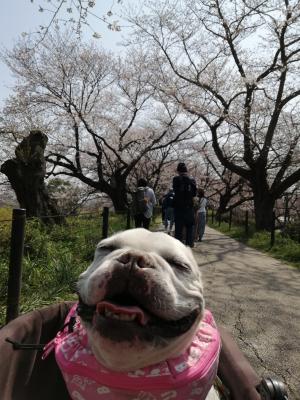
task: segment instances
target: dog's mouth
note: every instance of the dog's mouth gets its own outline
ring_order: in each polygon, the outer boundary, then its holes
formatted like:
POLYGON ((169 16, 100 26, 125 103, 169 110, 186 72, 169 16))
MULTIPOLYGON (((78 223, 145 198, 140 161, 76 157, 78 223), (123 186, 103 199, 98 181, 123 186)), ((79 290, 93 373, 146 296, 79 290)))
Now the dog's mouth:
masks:
POLYGON ((130 341, 137 339, 149 342, 154 340, 159 342, 160 339, 174 338, 183 334, 189 330, 202 312, 201 306, 191 311, 188 315, 176 320, 170 320, 159 317, 152 311, 148 310, 135 299, 128 294, 123 294, 108 299, 104 299, 96 305, 92 306, 87 306, 80 299, 77 310, 78 314, 86 324, 89 327, 98 331, 101 335, 109 338, 115 341, 130 341))
POLYGON ((149 320, 149 314, 138 305, 135 300, 127 296, 125 297, 117 297, 110 301, 103 301, 99 302, 96 306, 96 314, 102 316, 116 320, 128 322, 134 322, 143 326, 146 325, 149 320))

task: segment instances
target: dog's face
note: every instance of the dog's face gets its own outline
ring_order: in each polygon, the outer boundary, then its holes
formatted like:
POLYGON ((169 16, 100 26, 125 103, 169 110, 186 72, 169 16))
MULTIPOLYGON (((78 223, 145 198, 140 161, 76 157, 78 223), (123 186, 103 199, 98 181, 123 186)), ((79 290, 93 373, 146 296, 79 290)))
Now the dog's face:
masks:
POLYGON ((109 369, 124 371, 140 368, 179 354, 189 345, 201 319, 204 307, 201 276, 199 269, 190 249, 177 240, 163 233, 150 231, 140 228, 122 232, 100 242, 96 250, 94 260, 85 272, 80 275, 78 289, 81 300, 79 314, 87 330, 90 345, 97 359, 109 369))

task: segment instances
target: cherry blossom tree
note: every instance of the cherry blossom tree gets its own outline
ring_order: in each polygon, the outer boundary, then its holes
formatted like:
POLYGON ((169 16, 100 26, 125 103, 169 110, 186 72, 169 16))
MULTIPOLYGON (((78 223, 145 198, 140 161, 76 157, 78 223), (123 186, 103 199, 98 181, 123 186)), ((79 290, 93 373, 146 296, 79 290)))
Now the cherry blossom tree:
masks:
POLYGON ((7 103, 5 115, 31 115, 33 119, 30 123, 39 125, 42 120, 44 132, 49 136, 49 149, 46 159, 53 167, 51 172, 53 176, 61 175, 76 178, 89 187, 107 194, 111 199, 116 210, 124 210, 128 202, 127 194, 128 190, 127 179, 134 170, 142 171, 142 167, 151 154, 158 154, 163 149, 167 149, 193 136, 199 116, 183 117, 181 107, 165 98, 149 83, 151 74, 147 67, 146 56, 140 51, 132 52, 123 59, 114 57, 110 54, 91 45, 85 45, 64 34, 56 33, 54 37, 49 35, 39 47, 34 49, 26 40, 21 41, 13 50, 5 52, 5 61, 18 78, 18 82, 15 88, 16 95, 11 97, 7 103))
POLYGON ((23 139, 21 143, 15 148, 15 157, 7 160, 0 166, 0 171, 7 176, 15 193, 21 208, 26 208, 26 215, 29 217, 37 217, 47 224, 59 223, 60 224, 64 222, 64 217, 59 215, 59 209, 57 203, 54 198, 51 198, 44 180, 46 173, 46 163, 44 153, 47 143, 47 136, 39 131, 31 131, 29 135, 23 139))
POLYGON ((37 31, 34 33, 23 32, 23 36, 30 35, 34 45, 35 46, 39 45, 44 40, 54 27, 58 29, 62 27, 69 27, 75 32, 78 37, 81 37, 84 29, 88 28, 93 38, 100 39, 101 37, 99 30, 104 27, 112 31, 120 32, 121 28, 119 21, 115 16, 115 8, 122 3, 122 0, 97 0, 73 0, 69 2, 65 0, 29 0, 37 9, 41 13, 47 14, 49 17, 47 23, 37 27, 37 31), (100 2, 104 7, 104 12, 98 13, 99 9, 97 6, 100 2), (95 24, 99 28, 95 29, 95 24))
POLYGON ((199 117, 210 133, 213 149, 221 164, 227 169, 247 181, 253 191, 256 223, 257 229, 267 229, 271 228, 272 212, 276 199, 280 198, 288 188, 293 187, 300 179, 299 157, 300 91, 299 71, 300 67, 300 2, 296 0, 251 1, 239 0, 184 0, 180 2, 170 0, 166 1, 147 1, 145 6, 141 11, 129 10, 128 18, 134 26, 135 32, 134 40, 142 40, 154 59, 154 63, 159 66, 160 79, 158 87, 191 114, 199 117))
POLYGON ((252 192, 246 180, 229 170, 221 164, 213 152, 209 153, 206 149, 203 152, 203 157, 207 164, 207 173, 209 177, 207 184, 211 198, 217 198, 217 204, 216 215, 217 217, 253 200, 252 192))

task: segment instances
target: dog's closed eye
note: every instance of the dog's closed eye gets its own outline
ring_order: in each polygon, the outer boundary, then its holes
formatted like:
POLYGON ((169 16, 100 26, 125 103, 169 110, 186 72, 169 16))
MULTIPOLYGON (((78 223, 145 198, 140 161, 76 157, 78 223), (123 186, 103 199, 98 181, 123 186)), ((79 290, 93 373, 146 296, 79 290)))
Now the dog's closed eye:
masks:
POLYGON ((180 260, 174 259, 167 259, 167 262, 172 266, 179 270, 187 272, 191 271, 189 265, 184 262, 180 260))
POLYGON ((98 259, 98 257, 102 257, 106 256, 112 252, 117 249, 117 247, 109 244, 101 244, 97 246, 96 251, 94 257, 94 259, 98 259))
POLYGON ((98 250, 103 251, 111 252, 117 249, 118 247, 112 244, 102 244, 102 245, 100 244, 97 248, 98 250))

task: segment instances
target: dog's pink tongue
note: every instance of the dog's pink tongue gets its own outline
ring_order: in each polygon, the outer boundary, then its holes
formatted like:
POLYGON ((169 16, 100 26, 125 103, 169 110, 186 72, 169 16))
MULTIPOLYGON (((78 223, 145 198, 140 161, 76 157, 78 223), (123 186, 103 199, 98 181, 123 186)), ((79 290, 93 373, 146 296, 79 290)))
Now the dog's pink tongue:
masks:
POLYGON ((120 314, 135 315, 141 325, 146 325, 148 318, 145 314, 142 309, 137 306, 123 306, 106 301, 103 301, 98 303, 96 309, 99 314, 103 314, 105 310, 109 310, 111 312, 115 314, 120 314))

